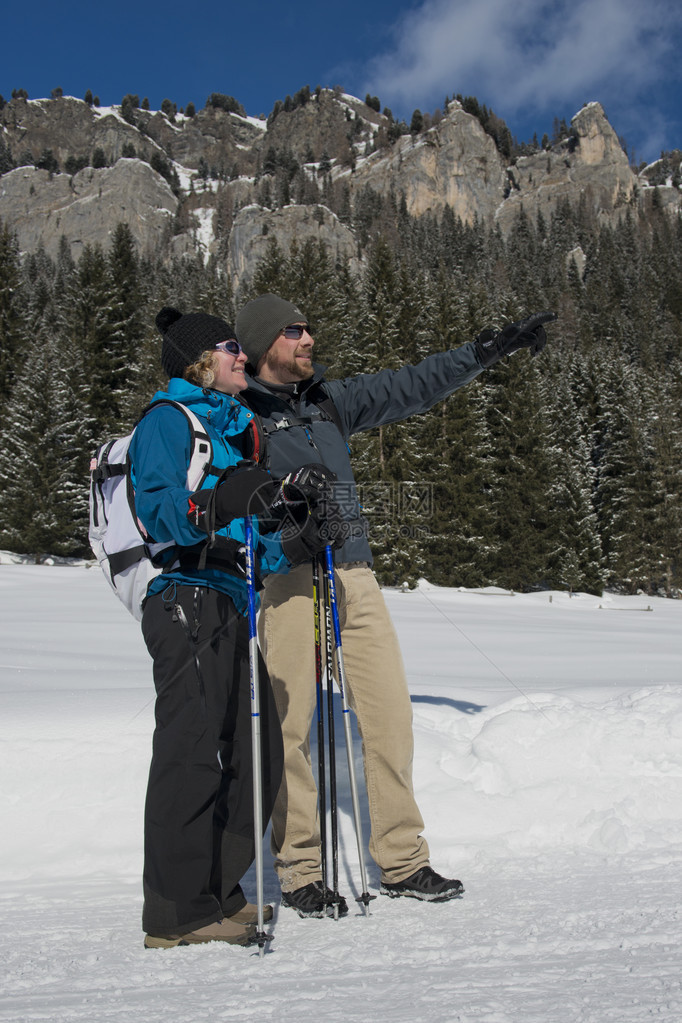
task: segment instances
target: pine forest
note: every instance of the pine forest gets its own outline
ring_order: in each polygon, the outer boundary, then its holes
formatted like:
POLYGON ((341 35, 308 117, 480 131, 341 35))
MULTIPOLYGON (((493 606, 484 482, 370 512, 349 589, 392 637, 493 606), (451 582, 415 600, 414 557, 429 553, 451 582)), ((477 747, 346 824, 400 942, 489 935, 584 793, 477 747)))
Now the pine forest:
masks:
POLYGON ((128 430, 156 388, 163 385, 154 317, 163 304, 220 315, 232 322, 241 303, 267 290, 294 301, 308 314, 316 342, 315 357, 334 378, 398 367, 471 340, 486 326, 497 327, 543 309, 557 312, 545 351, 534 360, 524 351, 503 362, 423 415, 353 437, 352 451, 381 584, 413 585, 421 576, 438 585, 473 587, 493 585, 519 591, 548 588, 600 593, 604 589, 679 597, 682 580, 682 223, 653 202, 605 226, 582 204, 559 204, 550 217, 532 221, 522 212, 507 235, 480 223, 465 225, 450 212, 411 218, 399 198, 383 198, 368 189, 352 210, 352 228, 362 245, 362 272, 334 263, 323 243, 310 240, 283 251, 274 239, 246 292, 236 295, 217 260, 142 258, 125 223, 119 225, 109 248, 87 247, 75 263, 65 243, 57 260, 40 251, 22 256, 14 235, 0 223, 0 548, 44 560, 47 555, 87 557, 88 467, 95 446, 128 430), (569 253, 580 250, 587 256, 585 275, 569 253))

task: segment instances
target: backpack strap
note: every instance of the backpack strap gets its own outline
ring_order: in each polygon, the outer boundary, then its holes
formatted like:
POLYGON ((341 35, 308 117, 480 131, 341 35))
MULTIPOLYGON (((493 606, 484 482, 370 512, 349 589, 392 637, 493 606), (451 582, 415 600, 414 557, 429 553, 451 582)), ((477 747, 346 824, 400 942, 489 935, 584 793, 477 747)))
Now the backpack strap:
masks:
POLYGON ((162 398, 150 403, 142 412, 137 423, 152 409, 162 405, 168 405, 177 409, 182 412, 189 424, 192 446, 187 475, 188 484, 193 491, 199 489, 209 475, 220 475, 221 470, 216 469, 213 465, 213 447, 210 437, 199 419, 193 411, 181 403, 168 398, 162 398))
POLYGON ((116 576, 124 571, 144 558, 154 562, 149 548, 147 544, 141 544, 120 552, 115 552, 108 555, 109 568, 112 579, 116 576))
POLYGON ((264 465, 266 461, 266 434, 262 420, 255 410, 242 399, 239 395, 235 395, 237 401, 252 415, 248 427, 240 437, 238 441, 243 459, 254 462, 258 465, 264 465))
POLYGON ((284 415, 283 418, 266 425, 262 423, 262 432, 266 438, 272 434, 279 432, 281 430, 288 429, 294 426, 311 426, 313 422, 313 417, 299 417, 292 415, 284 415))
MULTIPOLYGON (((243 543, 229 537, 218 536, 214 534, 192 547, 184 548, 177 545, 173 548, 173 554, 162 566, 162 572, 167 573, 179 568, 184 571, 194 570, 217 569, 242 579, 246 579, 246 567, 243 543)), ((221 478, 235 467, 230 465, 222 469, 215 467, 212 460, 213 446, 210 438, 200 420, 190 408, 170 399, 160 399, 151 403, 143 410, 140 419, 155 406, 166 404, 179 409, 189 422, 192 444, 192 449, 187 474, 188 487, 192 490, 199 490, 209 475, 221 478)), ((252 435, 255 452, 251 457, 257 461, 256 454, 264 448, 261 439, 253 411, 248 409, 252 416, 251 425, 254 431, 247 431, 252 435)), ((262 589, 262 581, 256 572, 256 584, 258 589, 262 589)), ((147 552, 146 548, 137 548, 138 553, 147 552)))
POLYGON ((101 484, 107 480, 115 477, 124 475, 126 471, 126 466, 122 463, 110 463, 104 460, 108 458, 112 443, 108 444, 108 449, 102 453, 102 461, 91 469, 91 478, 93 484, 101 484))
POLYGON ((98 490, 102 506, 102 512, 106 520, 103 505, 103 486, 106 481, 120 475, 124 475, 127 467, 125 463, 110 463, 108 460, 117 439, 112 439, 95 453, 90 463, 91 489, 90 505, 93 523, 95 527, 100 527, 99 514, 99 505, 97 499, 98 490))
MULTIPOLYGON (((241 401, 252 414, 253 418, 248 434, 250 443, 246 446, 250 449, 243 451, 244 457, 264 465, 267 461, 267 440, 268 436, 280 430, 296 426, 310 426, 313 422, 312 417, 299 417, 292 415, 284 415, 282 419, 265 425, 261 416, 253 407, 241 401)), ((334 423, 347 446, 344 435, 342 419, 332 398, 323 391, 321 383, 312 386, 308 393, 312 401, 322 413, 322 418, 334 423)))
MULTIPOLYGON (((319 382, 310 388, 307 395, 321 413, 324 420, 333 422, 343 437, 343 426, 340 414, 333 400, 322 388, 319 382)), ((314 420, 309 416, 296 416, 286 414, 282 419, 261 428, 266 436, 279 430, 299 425, 308 426, 312 424, 314 420)))
POLYGON ((309 394, 313 402, 323 413, 326 413, 327 418, 335 424, 345 441, 344 430, 340 414, 333 400, 323 389, 321 382, 319 382, 310 387, 309 394))

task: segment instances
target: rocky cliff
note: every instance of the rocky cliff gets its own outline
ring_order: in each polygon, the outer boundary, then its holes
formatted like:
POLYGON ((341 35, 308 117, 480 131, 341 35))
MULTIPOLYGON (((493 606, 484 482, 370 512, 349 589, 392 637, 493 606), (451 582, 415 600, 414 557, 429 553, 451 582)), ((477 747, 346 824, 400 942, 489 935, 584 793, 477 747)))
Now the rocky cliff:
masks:
POLYGON ((178 202, 166 180, 142 160, 120 158, 114 166, 100 169, 87 168, 71 176, 26 166, 16 169, 0 177, 0 218, 16 233, 23 251, 34 251, 42 246, 48 254, 55 255, 63 235, 68 240, 74 259, 79 256, 86 245, 106 247, 118 223, 127 222, 141 252, 148 254, 167 246, 172 234, 178 202))
POLYGON ((464 112, 459 103, 453 102, 444 118, 437 126, 422 134, 402 136, 388 151, 378 150, 360 165, 349 176, 353 189, 368 186, 383 194, 388 194, 392 188, 396 194, 404 194, 408 212, 418 217, 427 211, 439 212, 448 205, 462 221, 471 223, 476 215, 482 220, 492 217, 504 200, 508 179, 504 161, 491 137, 487 135, 476 118, 464 112))
POLYGON ((512 189, 506 201, 497 208, 495 216, 503 231, 508 229, 521 207, 532 217, 541 212, 548 217, 557 203, 565 199, 574 202, 582 196, 598 216, 608 219, 624 207, 633 205, 638 191, 637 178, 630 168, 628 160, 599 103, 590 103, 572 119, 570 135, 551 150, 519 158, 509 173, 512 189))
POLYGON ((191 116, 134 109, 98 108, 68 97, 46 100, 13 99, 0 110, 0 217, 17 235, 22 251, 42 248, 54 256, 64 236, 76 258, 85 245, 106 245, 118 222, 127 221, 142 252, 167 254, 200 253, 223 259, 237 286, 247 282, 273 236, 283 247, 312 238, 326 242, 335 258, 360 259, 359 242, 351 228, 355 206, 368 191, 403 202, 413 217, 450 208, 462 221, 496 223, 507 233, 521 208, 528 216, 549 215, 561 200, 588 202, 593 215, 608 221, 650 199, 654 179, 660 205, 676 214, 682 205, 678 172, 655 178, 650 171, 635 175, 599 103, 588 104, 574 117, 567 135, 550 148, 506 161, 478 120, 454 100, 437 123, 415 134, 402 133, 391 119, 338 90, 319 90, 274 111, 266 121, 209 105, 191 116))
POLYGON ((325 243, 332 261, 349 262, 352 271, 360 271, 360 262, 357 257, 357 242, 352 232, 340 222, 336 216, 323 205, 289 206, 275 210, 267 210, 259 206, 248 206, 240 210, 234 221, 229 238, 228 267, 233 279, 241 284, 250 284, 253 271, 259 261, 265 257, 272 237, 286 251, 293 242, 300 243, 308 239, 325 243))

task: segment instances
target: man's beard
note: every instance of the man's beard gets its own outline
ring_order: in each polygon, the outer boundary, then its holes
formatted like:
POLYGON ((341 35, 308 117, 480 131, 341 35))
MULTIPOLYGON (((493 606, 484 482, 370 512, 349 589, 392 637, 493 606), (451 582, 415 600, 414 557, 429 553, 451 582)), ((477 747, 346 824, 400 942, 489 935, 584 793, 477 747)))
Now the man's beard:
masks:
POLYGON ((312 361, 301 361, 295 357, 296 353, 288 359, 285 360, 271 349, 266 354, 265 364, 273 375, 277 378, 282 378, 282 376, 293 377, 297 380, 304 380, 308 379, 314 375, 314 370, 312 365, 312 361))

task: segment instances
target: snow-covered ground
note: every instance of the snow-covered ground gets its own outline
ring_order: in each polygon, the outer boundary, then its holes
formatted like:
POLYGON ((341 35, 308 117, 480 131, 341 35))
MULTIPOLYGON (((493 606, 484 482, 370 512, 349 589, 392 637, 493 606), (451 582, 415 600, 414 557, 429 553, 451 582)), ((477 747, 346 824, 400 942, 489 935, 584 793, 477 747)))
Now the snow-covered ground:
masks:
MULTIPOLYGON (((265 845, 265 895, 277 905, 268 955, 215 945, 145 952, 140 927, 142 810, 153 720, 150 664, 137 626, 109 591, 97 569, 0 564, 0 722, 2 835, 0 857, 0 1020, 16 1023, 195 1023, 208 1020, 421 1023, 637 1023, 682 1020, 682 602, 657 599, 445 590, 422 584, 417 591, 385 593, 403 644, 413 701, 416 745, 415 782, 436 869, 463 878, 465 898, 439 906, 377 897, 368 918, 355 911, 346 920, 304 920, 278 906, 278 890, 265 845)), ((358 873, 339 713, 342 892, 358 894, 358 873)), ((370 889, 378 889, 378 870, 368 861, 370 889)), ((245 886, 253 895, 253 872, 245 886)))

